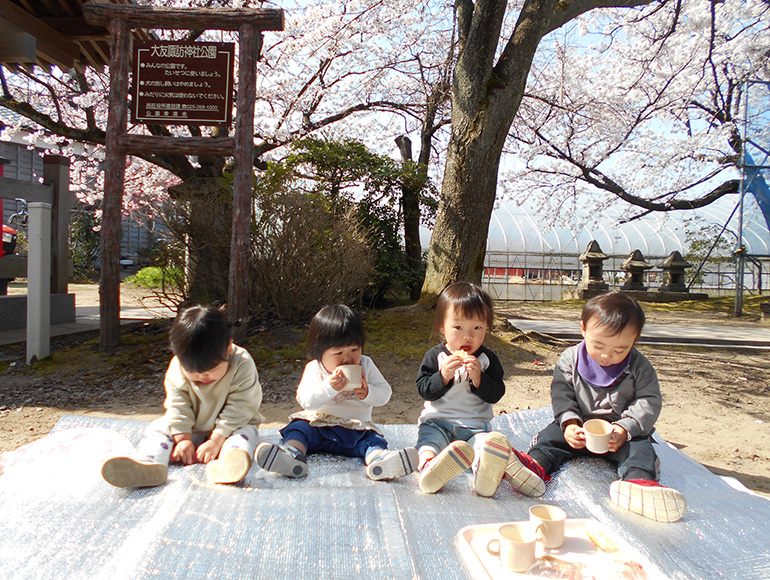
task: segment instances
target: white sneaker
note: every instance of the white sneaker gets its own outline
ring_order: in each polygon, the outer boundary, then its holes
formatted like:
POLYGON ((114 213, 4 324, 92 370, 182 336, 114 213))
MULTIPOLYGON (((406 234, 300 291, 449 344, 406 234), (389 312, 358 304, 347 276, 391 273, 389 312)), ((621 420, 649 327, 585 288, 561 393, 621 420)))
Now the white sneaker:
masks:
POLYGON ((499 432, 492 432, 487 435, 484 443, 475 476, 475 490, 481 497, 491 497, 497 490, 506 470, 511 452, 511 447, 507 438, 499 432))
POLYGON ((307 476, 307 464, 305 456, 292 448, 280 446, 269 442, 264 442, 259 444, 256 450, 256 461, 259 466, 264 469, 271 472, 294 478, 299 478, 307 476))
POLYGON ((413 472, 416 468, 418 460, 418 454, 414 446, 400 450, 384 450, 369 463, 366 468, 366 473, 369 478, 373 480, 385 480, 405 476, 413 472))
POLYGON ((677 490, 662 486, 653 480, 615 480, 610 487, 610 497, 613 502, 622 508, 639 515, 661 522, 671 523, 680 520, 686 510, 686 501, 683 495, 677 490))
POLYGON ((465 472, 472 464, 475 454, 473 449, 466 441, 453 441, 436 456, 427 463, 423 469, 419 481, 419 488, 426 493, 434 493, 440 490, 451 479, 465 472))

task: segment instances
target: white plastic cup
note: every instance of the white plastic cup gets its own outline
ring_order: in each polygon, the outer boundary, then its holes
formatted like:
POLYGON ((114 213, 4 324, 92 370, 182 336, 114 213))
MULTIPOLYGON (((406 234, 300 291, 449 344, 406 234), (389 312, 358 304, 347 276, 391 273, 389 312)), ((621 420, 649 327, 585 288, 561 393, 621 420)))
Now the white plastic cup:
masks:
POLYGON ((530 520, 534 525, 538 539, 542 544, 544 548, 551 549, 560 548, 564 542, 566 517, 566 512, 562 509, 556 506, 540 504, 531 507, 529 511, 530 520))
POLYGON ((347 380, 347 382, 342 390, 345 391, 359 389, 362 385, 362 369, 361 365, 342 365, 339 367, 347 380))
POLYGON ((602 419, 590 419, 584 423, 583 427, 585 432, 586 446, 589 451, 596 454, 603 454, 608 452, 610 439, 612 432, 612 425, 608 422, 602 419))
POLYGON ((512 522, 499 526, 497 536, 488 542, 487 547, 488 552, 498 558, 501 566, 515 572, 523 572, 530 568, 536 559, 535 551, 537 538, 530 522, 512 522), (497 550, 492 548, 496 542, 497 550))

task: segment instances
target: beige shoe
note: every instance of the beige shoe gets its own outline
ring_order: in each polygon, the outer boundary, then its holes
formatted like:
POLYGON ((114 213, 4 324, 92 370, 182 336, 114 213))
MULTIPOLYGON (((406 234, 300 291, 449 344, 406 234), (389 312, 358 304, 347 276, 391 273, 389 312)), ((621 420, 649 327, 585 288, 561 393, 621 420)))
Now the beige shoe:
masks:
POLYGON ((613 502, 622 508, 634 513, 659 522, 669 523, 679 521, 686 511, 686 501, 683 495, 677 490, 665 487, 652 480, 630 480, 626 481, 618 480, 612 483, 610 487, 610 497, 613 502))
POLYGON ((128 457, 113 457, 103 463, 101 470, 102 478, 113 486, 122 488, 131 487, 148 487, 159 486, 167 482, 168 466, 159 463, 143 461, 128 457))
POLYGON ((475 490, 481 497, 491 497, 497 490, 506 470, 511 452, 511 447, 507 438, 499 432, 491 432, 487 436, 482 449, 479 463, 475 477, 475 490))
POLYGON ((240 482, 247 474, 251 466, 251 457, 246 451, 239 449, 233 449, 218 458, 206 464, 206 477, 209 482, 217 484, 230 484, 240 482))
POLYGON ((419 488, 426 493, 434 493, 440 490, 451 479, 463 473, 471 466, 475 454, 473 449, 466 441, 454 441, 447 446, 435 457, 426 464, 422 471, 419 481, 419 488))

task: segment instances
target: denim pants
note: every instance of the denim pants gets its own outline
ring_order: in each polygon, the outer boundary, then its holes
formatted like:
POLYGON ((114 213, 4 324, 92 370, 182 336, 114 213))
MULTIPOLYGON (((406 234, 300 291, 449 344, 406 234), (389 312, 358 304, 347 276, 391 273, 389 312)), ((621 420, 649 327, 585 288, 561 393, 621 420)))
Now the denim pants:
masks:
POLYGON ((371 429, 361 430, 355 430, 340 426, 312 426, 308 421, 301 419, 295 419, 280 431, 284 442, 294 440, 300 442, 306 447, 308 455, 317 452, 326 452, 355 457, 365 458, 369 452, 375 449, 387 449, 387 442, 381 435, 371 429))
POLYGON ((474 448, 476 459, 480 458, 483 445, 489 430, 489 425, 485 423, 484 427, 473 428, 456 425, 440 419, 429 419, 418 426, 417 451, 421 452, 424 448, 432 448, 437 454, 452 442, 458 440, 467 441, 474 448))

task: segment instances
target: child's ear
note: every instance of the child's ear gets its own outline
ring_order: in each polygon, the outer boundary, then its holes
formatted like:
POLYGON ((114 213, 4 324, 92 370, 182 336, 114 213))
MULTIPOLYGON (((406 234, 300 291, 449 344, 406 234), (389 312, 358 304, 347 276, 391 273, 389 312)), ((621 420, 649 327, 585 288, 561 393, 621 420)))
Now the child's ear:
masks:
POLYGON ((586 334, 586 331, 584 322, 581 319, 580 323, 580 327, 582 336, 585 338, 586 334))
POLYGON ((227 349, 227 353, 228 357, 232 354, 234 344, 232 339, 231 339, 228 345, 227 349))

